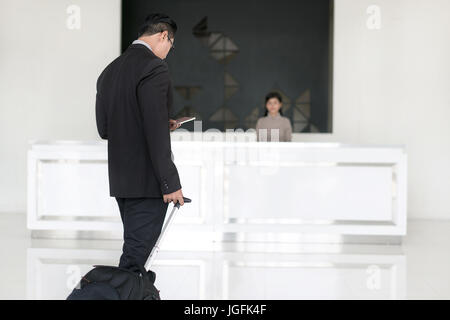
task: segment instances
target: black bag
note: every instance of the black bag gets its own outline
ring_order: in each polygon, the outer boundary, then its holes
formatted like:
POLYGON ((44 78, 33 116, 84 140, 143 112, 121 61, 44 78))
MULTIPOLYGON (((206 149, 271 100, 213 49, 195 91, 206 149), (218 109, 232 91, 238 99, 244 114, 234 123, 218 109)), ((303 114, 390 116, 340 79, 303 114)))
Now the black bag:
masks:
POLYGON ((95 265, 94 268, 84 275, 78 284, 67 298, 67 300, 160 300, 159 290, 154 286, 156 275, 153 271, 146 271, 142 265, 139 273, 123 268, 112 266, 95 265))
MULTIPOLYGON (((160 300, 159 290, 154 285, 156 274, 149 269, 159 249, 159 245, 163 237, 166 233, 174 214, 175 210, 181 208, 178 202, 174 207, 163 226, 162 231, 146 262, 145 266, 135 263, 138 267, 140 271, 139 273, 126 269, 114 266, 94 265, 94 269, 85 274, 67 298, 67 300, 160 300)), ((185 203, 191 202, 189 198, 184 198, 185 203)))

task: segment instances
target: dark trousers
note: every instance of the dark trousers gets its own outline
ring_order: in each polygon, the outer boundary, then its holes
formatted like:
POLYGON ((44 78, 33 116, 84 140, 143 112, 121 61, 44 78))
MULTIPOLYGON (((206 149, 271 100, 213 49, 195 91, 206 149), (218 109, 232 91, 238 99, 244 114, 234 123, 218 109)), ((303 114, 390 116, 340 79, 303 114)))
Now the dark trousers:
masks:
POLYGON ((144 265, 161 232, 167 209, 169 203, 164 203, 162 198, 116 198, 119 208, 124 229, 124 235, 123 233, 124 242, 122 250, 122 254, 120 258, 119 267, 125 268, 136 272, 140 271, 136 264, 144 265))

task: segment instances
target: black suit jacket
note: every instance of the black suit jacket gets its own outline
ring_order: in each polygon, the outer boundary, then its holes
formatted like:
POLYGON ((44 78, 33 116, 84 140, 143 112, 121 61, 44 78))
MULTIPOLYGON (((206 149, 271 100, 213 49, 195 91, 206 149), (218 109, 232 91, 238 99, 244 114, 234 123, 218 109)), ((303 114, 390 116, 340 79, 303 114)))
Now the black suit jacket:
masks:
POLYGON ((110 192, 111 197, 160 197, 164 194, 171 193, 181 188, 178 172, 171 158, 171 149, 169 123, 169 111, 172 105, 172 88, 167 63, 142 44, 131 44, 124 53, 109 64, 100 75, 97 81, 96 108, 96 120, 98 132, 101 138, 108 140, 108 168, 110 192))

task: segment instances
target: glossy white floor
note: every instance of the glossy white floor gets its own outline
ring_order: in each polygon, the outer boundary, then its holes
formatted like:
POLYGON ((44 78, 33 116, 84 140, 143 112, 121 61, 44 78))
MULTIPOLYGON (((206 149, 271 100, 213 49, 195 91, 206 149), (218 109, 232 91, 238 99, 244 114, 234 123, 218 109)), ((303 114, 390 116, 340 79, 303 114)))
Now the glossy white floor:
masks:
MULTIPOLYGON (((177 250, 167 249, 160 252, 153 268, 157 274, 156 286, 160 289, 162 299, 450 299, 450 221, 409 220, 408 225, 408 234, 401 245, 313 244, 272 244, 250 243, 237 245, 233 243, 178 246, 177 250)), ((109 240, 80 240, 32 239, 26 227, 26 218, 24 214, 6 214, 0 214, 0 252, 1 256, 0 271, 0 299, 65 299, 79 276, 89 270, 93 264, 116 264, 121 252, 121 241, 109 240)))

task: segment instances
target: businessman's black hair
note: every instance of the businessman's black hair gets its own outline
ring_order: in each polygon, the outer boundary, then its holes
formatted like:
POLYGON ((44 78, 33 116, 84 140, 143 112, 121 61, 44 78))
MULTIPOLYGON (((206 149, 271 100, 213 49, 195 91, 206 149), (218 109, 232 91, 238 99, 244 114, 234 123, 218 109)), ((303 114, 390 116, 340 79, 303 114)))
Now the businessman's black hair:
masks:
MULTIPOLYGON (((268 111, 266 107, 267 102, 272 98, 276 98, 278 99, 280 103, 282 103, 282 99, 281 95, 277 92, 274 91, 267 94, 265 98, 265 104, 264 108, 265 112, 264 116, 266 116, 268 115, 268 111)), ((283 115, 281 109, 282 109, 281 107, 279 111, 280 115, 283 115)))
POLYGON ((169 37, 173 39, 177 30, 177 26, 174 20, 167 15, 162 13, 152 13, 147 16, 144 22, 139 29, 138 34, 138 38, 144 35, 152 35, 164 31, 168 31, 169 37))

